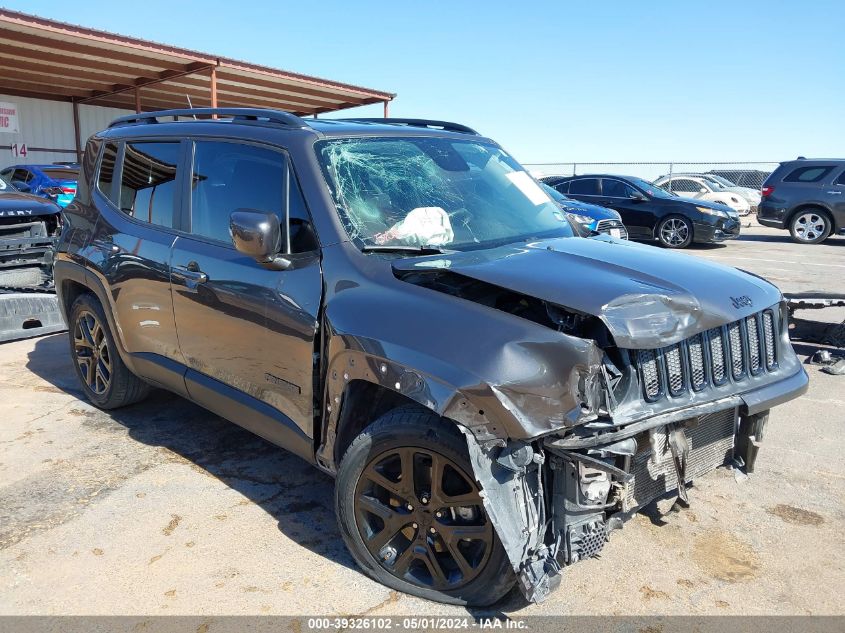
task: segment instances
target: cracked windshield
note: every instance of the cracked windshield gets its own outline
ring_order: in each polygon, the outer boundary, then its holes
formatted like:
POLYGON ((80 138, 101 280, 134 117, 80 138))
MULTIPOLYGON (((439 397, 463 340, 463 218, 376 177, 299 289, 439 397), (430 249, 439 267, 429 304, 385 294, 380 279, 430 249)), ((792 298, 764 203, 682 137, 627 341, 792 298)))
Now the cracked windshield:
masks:
POLYGON ((408 250, 430 248, 441 250, 464 250, 494 246, 512 242, 555 237, 571 237, 573 232, 563 213, 525 170, 500 148, 490 144, 447 138, 360 138, 323 141, 317 144, 317 153, 340 215, 351 238, 364 250, 408 250))

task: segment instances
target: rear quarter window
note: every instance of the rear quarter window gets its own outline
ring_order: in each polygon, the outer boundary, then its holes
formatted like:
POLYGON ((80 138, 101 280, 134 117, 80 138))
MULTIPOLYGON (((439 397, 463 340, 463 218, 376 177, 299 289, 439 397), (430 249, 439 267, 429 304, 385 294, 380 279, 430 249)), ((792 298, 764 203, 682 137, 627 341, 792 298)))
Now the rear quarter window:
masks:
MULTIPOLYGON (((117 156, 118 148, 117 144, 113 142, 107 142, 103 149, 97 180, 97 187, 101 193, 117 206, 118 200, 113 187, 115 165, 117 156)), ((91 155, 90 151, 86 156, 86 161, 91 155)))
POLYGON ((784 178, 784 182, 798 182, 807 183, 818 182, 828 175, 832 170, 834 166, 804 166, 793 170, 784 178))

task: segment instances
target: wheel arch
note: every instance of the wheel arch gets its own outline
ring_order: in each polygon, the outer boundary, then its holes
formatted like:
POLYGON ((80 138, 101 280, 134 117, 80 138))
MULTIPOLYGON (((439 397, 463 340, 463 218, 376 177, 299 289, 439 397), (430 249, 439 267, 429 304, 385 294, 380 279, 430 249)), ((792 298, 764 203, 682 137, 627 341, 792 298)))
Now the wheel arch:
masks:
POLYGON ((787 228, 790 228, 793 220, 799 213, 811 210, 816 210, 825 215, 831 224, 831 236, 842 228, 837 224, 835 216, 829 208, 822 204, 817 202, 800 203, 789 212, 785 224, 787 228))
POLYGON ((114 319, 107 293, 101 282, 84 267, 76 263, 65 260, 57 260, 54 266, 54 278, 59 304, 66 322, 70 328, 70 310, 75 300, 81 295, 87 293, 93 294, 101 305, 122 361, 132 372, 136 370, 130 354, 126 351, 121 332, 114 319))
POLYGON ((416 408, 439 416, 436 411, 411 397, 380 384, 363 379, 353 379, 346 384, 341 399, 340 408, 334 430, 334 443, 332 454, 335 466, 339 465, 344 454, 355 438, 363 431, 388 412, 402 408, 416 408))

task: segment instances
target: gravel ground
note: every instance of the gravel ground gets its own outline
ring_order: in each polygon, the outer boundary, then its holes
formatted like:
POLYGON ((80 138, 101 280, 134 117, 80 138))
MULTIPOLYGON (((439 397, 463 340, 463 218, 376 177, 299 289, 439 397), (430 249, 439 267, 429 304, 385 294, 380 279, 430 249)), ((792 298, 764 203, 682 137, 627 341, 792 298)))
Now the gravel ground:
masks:
MULTIPOLYGON (((174 395, 158 392, 143 404, 113 413, 100 412, 81 399, 68 354, 66 334, 0 345, 0 582, 0 614, 323 614, 327 615, 466 614, 467 610, 430 603, 390 591, 359 573, 339 537, 332 508, 332 480, 296 458, 174 395)), ((745 479, 724 468, 700 479, 690 491, 691 508, 662 516, 639 514, 608 542, 601 556, 566 569, 560 590, 542 605, 527 605, 515 591, 498 606, 500 612, 517 616, 571 614, 843 614, 845 498, 845 377, 825 375, 809 365, 810 393, 773 411, 756 473, 745 479)), ((845 237, 811 248, 790 243, 785 233, 752 225, 741 240, 724 246, 694 249, 690 254, 747 269, 770 278, 785 291, 824 289, 845 292, 845 237)), ((815 348, 802 344, 797 349, 803 358, 815 348)), ((843 315, 829 309, 826 319, 844 319, 843 315)))

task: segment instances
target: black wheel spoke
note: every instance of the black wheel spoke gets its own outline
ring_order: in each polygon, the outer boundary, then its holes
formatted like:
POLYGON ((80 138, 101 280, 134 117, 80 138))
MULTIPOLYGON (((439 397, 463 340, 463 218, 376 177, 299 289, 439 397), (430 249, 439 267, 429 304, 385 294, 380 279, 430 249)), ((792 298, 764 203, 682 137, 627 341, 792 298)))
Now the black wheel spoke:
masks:
POLYGON ((418 553, 418 558, 423 562, 428 569, 433 581, 434 586, 437 588, 448 586, 449 582, 430 544, 427 543, 423 553, 418 553))
POLYGON ((457 565, 463 576, 467 576, 473 573, 473 568, 460 550, 457 545, 457 541, 451 538, 446 538, 444 534, 443 541, 447 548, 451 556, 457 565))
POLYGON ((412 547, 408 547, 398 555, 393 564, 388 567, 394 574, 403 579, 407 574, 414 559, 414 554, 412 547))
POLYGON ((488 526, 484 525, 439 525, 437 529, 447 543, 456 543, 460 540, 485 540, 488 534, 488 526))
POLYGON ((393 494, 397 497, 403 499, 407 498, 407 494, 402 485, 402 482, 396 482, 392 481, 380 473, 371 465, 364 473, 362 476, 372 483, 380 487, 393 494))

